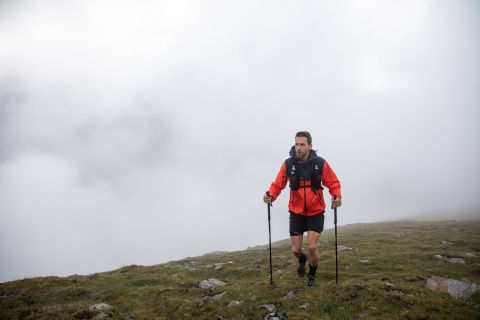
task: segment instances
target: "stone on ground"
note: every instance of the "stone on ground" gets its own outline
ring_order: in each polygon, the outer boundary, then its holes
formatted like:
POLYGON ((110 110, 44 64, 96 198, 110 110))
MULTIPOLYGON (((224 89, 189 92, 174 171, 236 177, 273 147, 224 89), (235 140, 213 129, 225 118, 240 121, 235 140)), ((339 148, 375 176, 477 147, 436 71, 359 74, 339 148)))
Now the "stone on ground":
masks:
POLYGON ((474 283, 452 279, 442 278, 444 277, 433 276, 427 280, 426 287, 434 291, 441 292, 446 292, 451 296, 457 299, 467 299, 477 291, 480 290, 480 287, 474 283))
POLYGON ((216 286, 225 286, 226 284, 226 283, 214 278, 211 278, 207 280, 203 280, 199 283, 199 287, 203 289, 207 289, 212 288, 216 286))
POLYGON ((288 319, 287 315, 283 313, 270 313, 265 316, 264 320, 284 320, 288 319))
POLYGON ((274 312, 276 308, 274 304, 263 304, 265 305, 261 305, 260 308, 262 308, 262 307, 266 309, 269 312, 274 312))

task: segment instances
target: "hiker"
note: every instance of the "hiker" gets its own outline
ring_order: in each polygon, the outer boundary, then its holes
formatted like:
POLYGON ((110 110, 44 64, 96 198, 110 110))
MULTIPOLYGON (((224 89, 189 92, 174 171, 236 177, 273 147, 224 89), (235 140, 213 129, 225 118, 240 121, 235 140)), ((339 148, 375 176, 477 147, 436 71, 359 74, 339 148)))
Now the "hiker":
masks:
POLYGON ((324 226, 324 216, 326 205, 323 197, 322 184, 328 188, 332 198, 332 207, 336 208, 341 206, 341 197, 340 182, 330 166, 324 159, 318 156, 312 148, 312 137, 308 131, 300 131, 295 134, 295 144, 290 151, 290 158, 284 161, 276 178, 262 199, 266 203, 271 203, 276 200, 289 181, 290 188, 290 199, 288 207, 290 215, 290 224, 289 228, 291 240, 291 251, 298 259, 297 273, 299 277, 305 276, 306 261, 309 261, 309 271, 307 283, 307 287, 313 287, 315 283, 315 276, 319 258, 317 243, 324 226), (302 248, 303 234, 307 230, 307 253, 304 253, 302 248))

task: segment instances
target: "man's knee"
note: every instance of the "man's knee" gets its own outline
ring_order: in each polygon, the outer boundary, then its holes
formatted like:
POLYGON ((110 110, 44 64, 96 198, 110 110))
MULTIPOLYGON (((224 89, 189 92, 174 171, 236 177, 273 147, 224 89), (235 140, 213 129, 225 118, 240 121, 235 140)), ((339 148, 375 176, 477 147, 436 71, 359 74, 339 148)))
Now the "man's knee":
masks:
POLYGON ((317 247, 315 246, 308 246, 308 252, 310 256, 315 256, 318 251, 317 252, 317 247))
POLYGON ((299 246, 293 246, 292 244, 291 250, 293 254, 297 256, 298 254, 299 256, 302 252, 301 246, 297 247, 299 246))

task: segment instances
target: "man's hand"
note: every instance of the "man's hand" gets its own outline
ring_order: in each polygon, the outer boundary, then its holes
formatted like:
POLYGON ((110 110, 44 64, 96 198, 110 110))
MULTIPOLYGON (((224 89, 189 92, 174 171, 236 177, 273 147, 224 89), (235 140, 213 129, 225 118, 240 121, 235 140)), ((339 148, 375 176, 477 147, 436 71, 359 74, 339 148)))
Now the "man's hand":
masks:
POLYGON ((341 198, 337 198, 339 197, 335 198, 332 198, 332 208, 337 208, 341 206, 342 202, 341 203, 341 198))
POLYGON ((270 195, 269 191, 267 191, 264 196, 263 199, 264 202, 270 204, 272 203, 272 197, 270 195))

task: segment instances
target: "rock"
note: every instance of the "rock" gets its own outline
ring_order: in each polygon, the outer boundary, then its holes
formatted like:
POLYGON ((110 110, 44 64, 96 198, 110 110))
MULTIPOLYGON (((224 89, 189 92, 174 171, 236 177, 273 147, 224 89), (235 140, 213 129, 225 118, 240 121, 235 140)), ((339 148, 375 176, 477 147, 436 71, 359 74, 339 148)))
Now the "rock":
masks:
POLYGON ((309 307, 309 303, 306 303, 298 307, 300 309, 305 309, 305 310, 309 307))
POLYGON ((238 301, 234 300, 230 302, 227 306, 228 307, 236 306, 244 303, 242 302, 244 301, 238 301))
POLYGON ((465 264, 465 260, 461 258, 458 258, 454 257, 452 258, 445 258, 445 260, 451 263, 458 264, 465 264))
POLYGON ((192 271, 194 271, 198 269, 194 266, 198 264, 194 261, 189 261, 191 262, 186 262, 183 266, 184 269, 192 271))
POLYGON ((268 313, 264 318, 264 320, 284 320, 288 319, 288 318, 287 314, 281 313, 268 313))
POLYGON ((223 292, 213 296, 206 296, 201 299, 199 303, 199 306, 202 306, 208 303, 208 301, 213 300, 219 300, 226 294, 226 290, 225 292, 223 292))
POLYGON ((458 264, 465 264, 465 260, 461 258, 453 257, 454 258, 449 258, 439 255, 434 255, 434 257, 438 259, 447 261, 451 263, 458 264))
POLYGON ((360 263, 365 264, 370 264, 370 260, 359 260, 360 263))
POLYGON ((216 318, 214 319, 219 320, 224 320, 226 319, 221 316, 217 315, 216 314, 216 318))
POLYGON ((214 278, 211 278, 207 280, 203 280, 199 283, 199 287, 203 289, 207 289, 212 288, 216 286, 225 286, 226 284, 226 283, 214 278))
POLYGON ((97 314, 92 318, 90 319, 92 320, 96 320, 107 319, 111 318, 111 315, 103 312, 101 312, 97 314))
POLYGON ((301 291, 303 291, 303 289, 296 289, 289 291, 286 296, 282 297, 283 300, 292 298, 293 296, 294 298, 295 293, 301 291))
POLYGON ((460 281, 452 279, 448 279, 441 277, 433 276, 427 280, 426 287, 434 291, 441 292, 447 292, 451 296, 457 299, 467 299, 477 291, 480 290, 480 287, 474 283, 467 281, 460 281))
POLYGON ((193 271, 199 270, 197 268, 193 267, 187 265, 187 266, 182 267, 186 270, 193 271))
POLYGON ((469 253, 465 253, 465 257, 476 257, 478 256, 472 253, 468 252, 469 253))
POLYGON ((337 245, 337 250, 340 251, 349 250, 353 250, 353 248, 345 246, 339 245, 338 247, 337 245))
POLYGON ((263 304, 265 305, 261 305, 260 308, 262 308, 262 307, 266 309, 269 312, 274 312, 276 308, 274 304, 263 304))
POLYGON ((384 290, 388 291, 392 291, 396 290, 396 289, 395 285, 392 284, 388 282, 386 282, 386 289, 384 290))
POLYGON ((223 262, 213 264, 213 266, 215 269, 216 270, 220 270, 224 266, 229 264, 233 264, 234 262, 232 261, 228 261, 230 262, 225 262, 221 263, 223 262))
POLYGON ((443 241, 442 239, 441 244, 446 245, 453 245, 453 242, 448 241, 444 240, 443 241))
POLYGON ((274 272, 273 275, 280 275, 282 272, 282 270, 278 270, 274 272))
POLYGON ((131 314, 126 314, 124 318, 124 320, 136 320, 136 318, 131 314))
POLYGON ((96 304, 89 307, 89 310, 95 312, 105 312, 112 311, 113 309, 113 307, 105 303, 98 303, 100 304, 96 304))
POLYGON ((220 300, 226 293, 226 291, 223 292, 218 294, 217 294, 212 297, 213 300, 220 300))
POLYGON ((208 303, 208 302, 211 298, 210 296, 207 296, 203 297, 200 301, 198 305, 201 306, 203 306, 208 303))
POLYGON ((251 297, 251 301, 256 301, 257 298, 256 295, 254 295, 251 297))

